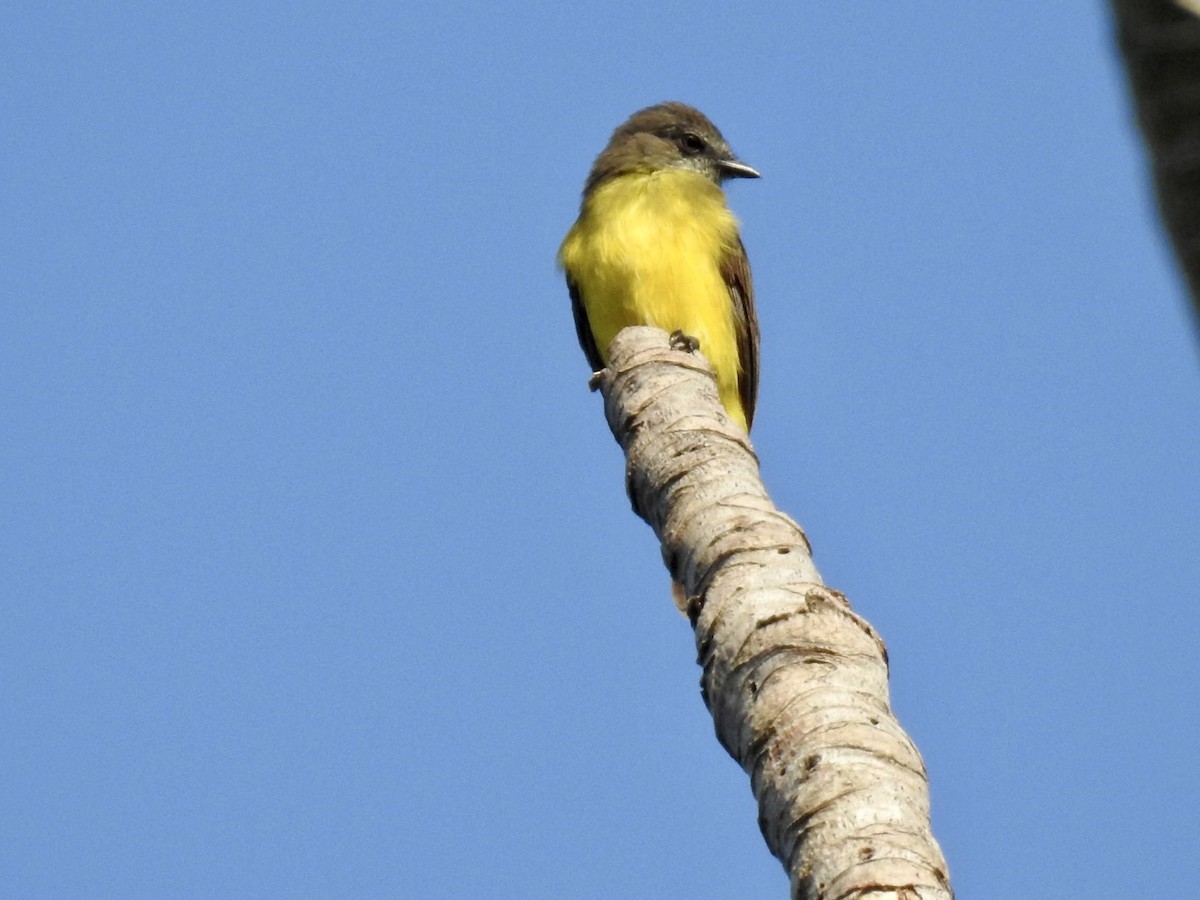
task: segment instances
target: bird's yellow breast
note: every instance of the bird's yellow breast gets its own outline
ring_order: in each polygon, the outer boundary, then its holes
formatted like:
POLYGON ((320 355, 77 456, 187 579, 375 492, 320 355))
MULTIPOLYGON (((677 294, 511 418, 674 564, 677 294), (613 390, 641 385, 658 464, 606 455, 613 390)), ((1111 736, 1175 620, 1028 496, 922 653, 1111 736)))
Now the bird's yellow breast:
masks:
POLYGON ((701 174, 679 170, 664 170, 621 176, 596 188, 586 200, 582 213, 559 250, 559 262, 578 289, 596 345, 605 362, 608 344, 622 328, 633 325, 653 325, 669 332, 679 330, 699 340, 700 349, 714 368, 723 404, 743 428, 746 424, 738 392, 739 355, 731 297, 720 271, 721 259, 738 250, 737 221, 725 204, 722 189, 701 174))

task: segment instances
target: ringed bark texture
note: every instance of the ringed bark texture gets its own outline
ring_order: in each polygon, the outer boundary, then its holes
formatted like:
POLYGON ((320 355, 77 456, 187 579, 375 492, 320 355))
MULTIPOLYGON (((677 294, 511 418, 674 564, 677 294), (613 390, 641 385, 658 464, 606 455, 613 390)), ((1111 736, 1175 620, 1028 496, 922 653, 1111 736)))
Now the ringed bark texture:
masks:
POLYGON ((928 782, 921 756, 890 710, 886 650, 875 630, 852 610, 845 597, 822 583, 803 530, 770 502, 759 476, 758 463, 747 437, 724 415, 710 369, 700 355, 673 349, 665 332, 632 327, 620 333, 609 348, 610 365, 598 378, 610 427, 627 457, 627 486, 635 510, 657 532, 671 576, 685 588, 701 665, 703 696, 713 716, 719 740, 749 775, 759 808, 759 825, 769 847, 789 871, 793 898, 951 898, 946 864, 930 828, 928 782))

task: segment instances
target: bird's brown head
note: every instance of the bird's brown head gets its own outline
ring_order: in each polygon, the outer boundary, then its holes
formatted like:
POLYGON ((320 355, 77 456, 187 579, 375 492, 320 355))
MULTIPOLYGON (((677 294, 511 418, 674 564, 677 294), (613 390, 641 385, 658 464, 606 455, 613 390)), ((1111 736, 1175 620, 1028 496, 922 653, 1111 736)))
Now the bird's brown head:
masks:
POLYGON ((679 102, 665 102, 638 111, 615 130, 606 148, 595 161, 584 188, 585 197, 599 185, 613 178, 628 174, 670 168, 695 171, 718 183, 730 178, 758 178, 760 173, 738 160, 716 126, 699 110, 679 102))

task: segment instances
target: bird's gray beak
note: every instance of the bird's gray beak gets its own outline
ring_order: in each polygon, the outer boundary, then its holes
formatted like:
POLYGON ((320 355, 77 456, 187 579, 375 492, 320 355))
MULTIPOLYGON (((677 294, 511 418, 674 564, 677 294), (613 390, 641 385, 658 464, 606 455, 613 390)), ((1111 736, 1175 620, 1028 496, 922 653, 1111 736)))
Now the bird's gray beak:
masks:
POLYGON ((718 167, 722 178, 757 178, 761 177, 759 172, 753 168, 735 159, 718 160, 718 167))

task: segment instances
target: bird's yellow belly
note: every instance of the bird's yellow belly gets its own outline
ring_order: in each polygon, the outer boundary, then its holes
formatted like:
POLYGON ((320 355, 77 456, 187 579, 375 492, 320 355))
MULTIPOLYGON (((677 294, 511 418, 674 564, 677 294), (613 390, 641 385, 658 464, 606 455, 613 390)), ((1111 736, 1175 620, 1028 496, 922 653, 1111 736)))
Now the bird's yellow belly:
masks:
POLYGON ((608 344, 623 327, 649 324, 670 332, 679 330, 698 340, 701 351, 714 368, 723 405, 743 428, 746 424, 738 391, 739 357, 730 292, 720 272, 720 260, 737 245, 736 221, 725 206, 719 188, 699 176, 686 173, 661 173, 645 176, 626 176, 596 190, 586 211, 563 244, 559 259, 579 291, 596 345, 605 361, 608 344))

